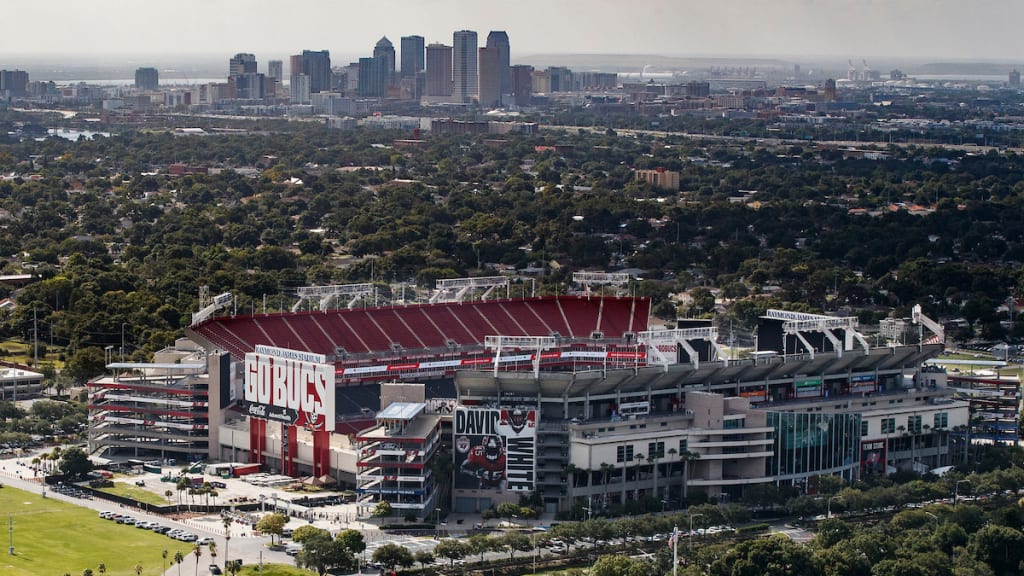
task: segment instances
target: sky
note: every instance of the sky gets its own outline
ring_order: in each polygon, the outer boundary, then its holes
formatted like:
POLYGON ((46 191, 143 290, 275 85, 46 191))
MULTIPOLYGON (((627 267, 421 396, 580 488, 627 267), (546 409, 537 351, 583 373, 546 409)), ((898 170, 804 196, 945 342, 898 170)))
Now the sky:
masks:
POLYGON ((327 49, 338 55, 370 55, 375 42, 386 34, 398 49, 400 36, 416 34, 450 45, 454 29, 478 30, 481 45, 490 29, 508 31, 513 62, 532 54, 655 54, 669 56, 755 56, 813 60, 820 56, 842 59, 905 58, 932 60, 1024 60, 1019 30, 1024 18, 1024 0, 509 0, 492 2, 485 0, 56 0, 6 1, 3 6, 4 33, 0 37, 0 61, 15 56, 62 55, 85 57, 92 55, 129 55, 171 57, 177 54, 223 54, 225 58, 237 52, 253 52, 260 61, 310 49, 327 49))

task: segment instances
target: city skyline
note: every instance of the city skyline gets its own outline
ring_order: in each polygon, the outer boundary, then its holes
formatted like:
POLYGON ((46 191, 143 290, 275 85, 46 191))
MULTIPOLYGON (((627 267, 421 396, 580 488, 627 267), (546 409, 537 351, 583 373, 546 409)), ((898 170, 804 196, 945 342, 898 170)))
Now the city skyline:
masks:
POLYGON ((653 54, 669 56, 747 56, 863 58, 919 58, 1008 60, 1020 57, 1013 26, 1024 17, 1024 5, 1003 0, 980 0, 969 3, 953 0, 780 0, 771 3, 748 0, 713 5, 689 0, 640 0, 627 4, 604 0, 567 0, 556 3, 525 0, 512 9, 491 12, 474 3, 457 0, 402 1, 382 0, 371 5, 312 1, 304 5, 310 24, 280 18, 281 4, 264 0, 181 0, 172 10, 150 3, 125 3, 114 0, 75 1, 57 0, 44 4, 17 4, 7 7, 7 22, 17 22, 0 39, 0 60, 19 56, 73 54, 80 58, 118 54, 137 57, 249 52, 265 60, 311 48, 345 56, 365 53, 380 37, 423 36, 426 44, 450 41, 454 30, 505 30, 515 39, 517 59, 536 54, 653 54))

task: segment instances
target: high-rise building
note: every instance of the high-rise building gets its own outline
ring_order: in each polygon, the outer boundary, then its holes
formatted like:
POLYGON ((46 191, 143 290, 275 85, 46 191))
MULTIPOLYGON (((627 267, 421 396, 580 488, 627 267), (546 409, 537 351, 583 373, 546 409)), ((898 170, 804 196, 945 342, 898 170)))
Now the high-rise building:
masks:
POLYGON ((278 82, 282 82, 284 77, 283 74, 283 62, 280 60, 270 60, 268 63, 268 71, 267 76, 272 79, 278 82))
POLYGON ((304 74, 292 74, 290 80, 290 97, 291 103, 301 105, 310 104, 311 100, 311 96, 309 76, 304 74))
POLYGON ((837 92, 836 83, 835 79, 828 78, 825 82, 823 93, 824 98, 827 102, 831 102, 836 100, 837 92))
POLYGON ((366 97, 381 97, 383 89, 382 73, 383 67, 377 58, 367 57, 359 58, 359 68, 358 95, 366 97))
POLYGON ((147 67, 140 67, 135 72, 135 80, 134 85, 136 89, 144 91, 154 91, 158 90, 159 82, 159 74, 157 68, 147 67))
POLYGON ((497 56, 498 70, 501 82, 500 91, 502 95, 511 94, 510 59, 510 48, 508 34, 504 31, 491 31, 488 35, 486 43, 486 48, 496 50, 497 56))
POLYGON ((453 47, 438 43, 433 43, 426 47, 426 97, 452 97, 453 85, 453 47))
POLYGON ((453 95, 461 102, 471 102, 478 94, 478 37, 475 31, 464 30, 453 32, 453 80, 454 84, 453 95))
MULTIPOLYGON (((304 50, 301 55, 301 69, 297 70, 293 67, 291 73, 293 76, 300 73, 308 76, 310 92, 313 93, 324 91, 329 91, 331 86, 331 67, 329 51, 325 50, 319 51, 304 50)), ((295 61, 293 57, 292 63, 294 67, 295 61)))
POLYGON ((265 76, 261 73, 243 73, 229 77, 229 83, 234 87, 234 97, 238 99, 251 100, 260 100, 264 98, 265 94, 265 76))
POLYGON ((393 45, 386 36, 378 41, 374 48, 373 56, 378 62, 387 84, 391 83, 391 78, 394 74, 396 67, 396 55, 393 45))
POLYGON ((29 76, 26 71, 18 70, 0 70, 0 96, 9 97, 24 97, 27 93, 27 88, 29 81, 29 76))
POLYGON ((402 37, 400 46, 401 50, 401 78, 408 78, 413 77, 419 72, 424 70, 424 58, 425 42, 422 36, 413 35, 402 37))
POLYGON ((510 67, 511 71, 510 75, 512 82, 511 88, 516 106, 523 107, 529 107, 532 103, 532 77, 533 67, 528 65, 516 65, 510 67))
POLYGON ((229 60, 229 77, 233 77, 240 76, 244 74, 255 74, 257 71, 257 63, 255 55, 248 53, 238 53, 229 60))
POLYGON ((480 106, 484 108, 500 107, 502 98, 501 83, 500 55, 498 49, 489 46, 480 48, 478 52, 479 75, 478 80, 478 98, 480 106))
POLYGON ((1019 71, 1015 69, 1009 73, 1009 86, 1017 88, 1021 86, 1021 75, 1019 71))

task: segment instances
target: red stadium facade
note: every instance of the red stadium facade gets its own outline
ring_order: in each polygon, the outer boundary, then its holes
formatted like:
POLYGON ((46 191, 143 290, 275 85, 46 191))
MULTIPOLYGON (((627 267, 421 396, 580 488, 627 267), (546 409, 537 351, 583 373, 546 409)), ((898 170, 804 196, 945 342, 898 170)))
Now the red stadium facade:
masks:
MULTIPOLYGON (((642 298, 556 296, 533 298, 265 314, 243 315, 210 318, 187 328, 187 335, 209 351, 227 351, 236 361, 243 361, 260 346, 313 354, 334 367, 336 387, 355 386, 372 381, 451 377, 459 369, 506 371, 558 369, 567 366, 597 365, 612 368, 646 365, 646 347, 637 342, 637 334, 648 329, 650 299, 642 298)), ((264 463, 268 440, 266 419, 255 413, 249 413, 250 461, 264 463)), ((282 422, 281 471, 296 476, 297 423, 282 422)), ((314 429, 314 475, 327 474, 329 432, 334 426, 314 429)), ((337 427, 338 432, 351 431, 351 421, 337 427)))

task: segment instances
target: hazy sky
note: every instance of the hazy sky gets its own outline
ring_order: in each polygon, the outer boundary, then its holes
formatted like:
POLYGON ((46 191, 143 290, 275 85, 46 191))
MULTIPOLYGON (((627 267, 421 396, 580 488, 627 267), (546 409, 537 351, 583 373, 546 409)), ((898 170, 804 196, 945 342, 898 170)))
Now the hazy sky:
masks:
POLYGON ((4 34, 0 35, 0 61, 15 55, 48 54, 133 54, 169 57, 179 53, 230 54, 253 51, 260 61, 307 49, 327 49, 340 55, 369 55, 375 42, 385 34, 398 46, 400 35, 420 34, 429 42, 451 43, 453 30, 472 29, 480 33, 481 44, 490 29, 507 30, 514 58, 541 53, 618 53, 692 56, 719 55, 862 58, 991 59, 1014 61, 1024 59, 1019 29, 1024 21, 1024 0, 414 0, 41 0, 3 1, 4 34))

